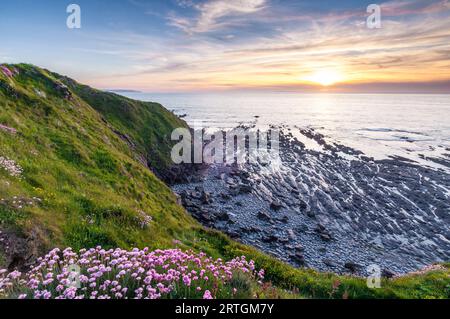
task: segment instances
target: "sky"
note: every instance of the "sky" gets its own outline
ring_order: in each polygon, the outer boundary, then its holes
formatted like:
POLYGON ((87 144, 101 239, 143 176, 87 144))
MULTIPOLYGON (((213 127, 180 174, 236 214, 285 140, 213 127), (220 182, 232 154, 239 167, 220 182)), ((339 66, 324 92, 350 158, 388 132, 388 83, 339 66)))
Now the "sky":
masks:
POLYGON ((235 90, 255 90, 312 92, 393 92, 450 93, 450 0, 372 0, 368 1, 352 0, 328 1, 322 0, 72 0, 1 0, 0 5, 0 62, 15 63, 31 63, 74 78, 80 82, 102 89, 129 89, 150 92, 194 92, 235 90), (81 29, 68 29, 66 22, 68 17, 67 6, 73 3, 81 7, 81 29), (374 3, 381 7, 381 28, 367 28, 367 6, 374 3))

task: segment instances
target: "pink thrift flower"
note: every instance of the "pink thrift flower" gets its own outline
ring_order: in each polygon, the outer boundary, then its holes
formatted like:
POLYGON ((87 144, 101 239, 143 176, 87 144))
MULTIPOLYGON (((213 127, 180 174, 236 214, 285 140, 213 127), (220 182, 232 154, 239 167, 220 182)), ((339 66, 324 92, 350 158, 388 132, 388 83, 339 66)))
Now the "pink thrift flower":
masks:
POLYGON ((209 300, 213 299, 213 298, 209 290, 206 290, 203 296, 203 299, 209 300))

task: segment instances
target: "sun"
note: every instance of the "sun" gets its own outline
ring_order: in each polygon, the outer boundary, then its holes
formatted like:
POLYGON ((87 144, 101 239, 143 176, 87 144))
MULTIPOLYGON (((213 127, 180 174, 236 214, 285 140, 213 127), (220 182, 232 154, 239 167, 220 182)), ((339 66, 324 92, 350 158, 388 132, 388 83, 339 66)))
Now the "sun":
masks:
POLYGON ((342 77, 340 73, 334 70, 319 70, 315 72, 307 79, 310 81, 319 84, 323 86, 330 86, 342 80, 342 77))

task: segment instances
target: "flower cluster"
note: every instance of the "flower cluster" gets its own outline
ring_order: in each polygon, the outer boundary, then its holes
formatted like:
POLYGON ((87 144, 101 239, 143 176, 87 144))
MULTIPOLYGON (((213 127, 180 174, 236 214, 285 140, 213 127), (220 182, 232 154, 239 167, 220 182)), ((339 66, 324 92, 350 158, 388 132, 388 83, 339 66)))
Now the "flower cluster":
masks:
POLYGON ((0 156, 0 168, 2 168, 8 172, 11 176, 15 177, 19 177, 22 175, 23 169, 14 161, 2 156, 0 156))
POLYGON ((26 207, 38 205, 43 200, 37 197, 29 198, 18 196, 14 196, 11 198, 1 198, 0 201, 0 205, 5 205, 12 208, 20 210, 21 209, 26 207))
POLYGON ((150 216, 145 212, 141 210, 138 211, 139 217, 139 223, 141 228, 144 229, 149 225, 152 221, 153 220, 151 216, 150 216))
POLYGON ((0 69, 3 73, 5 76, 10 77, 10 78, 19 73, 15 68, 11 68, 13 69, 11 70, 7 67, 4 65, 0 65, 0 69))
POLYGON ((30 299, 131 299, 194 298, 212 299, 227 289, 234 295, 238 291, 234 286, 236 276, 247 276, 254 279, 262 280, 263 271, 256 272, 253 260, 248 262, 244 256, 224 263, 220 258, 215 260, 202 253, 184 252, 178 249, 149 251, 149 249, 127 251, 122 249, 108 250, 98 248, 74 252, 70 247, 64 250, 54 249, 44 257, 39 259, 36 266, 27 273, 23 274, 16 271, 9 273, 5 270, 0 270, 0 297, 5 296, 9 298, 30 299))
POLYGON ((9 127, 5 125, 0 124, 0 130, 4 131, 11 134, 16 134, 17 132, 18 131, 14 128, 9 127))

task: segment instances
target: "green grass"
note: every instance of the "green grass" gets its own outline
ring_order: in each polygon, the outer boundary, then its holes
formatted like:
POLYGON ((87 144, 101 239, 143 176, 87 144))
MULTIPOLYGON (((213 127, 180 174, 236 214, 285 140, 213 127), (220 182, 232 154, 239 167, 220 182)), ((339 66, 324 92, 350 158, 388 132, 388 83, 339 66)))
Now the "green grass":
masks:
MULTIPOLYGON (((368 289, 364 279, 293 268, 252 248, 233 242, 221 233, 204 229, 179 206, 171 190, 137 159, 145 157, 154 170, 163 173, 170 165, 170 132, 177 127, 186 127, 185 123, 158 104, 134 101, 111 93, 106 93, 81 85, 70 79, 30 65, 15 65, 20 74, 10 80, 0 73, 0 123, 19 130, 16 136, 0 130, 0 156, 6 156, 20 165, 24 170, 22 178, 13 177, 0 167, 0 198, 7 199, 9 204, 0 204, 0 231, 10 230, 24 237, 33 236, 33 242, 42 254, 55 247, 87 248, 99 245, 106 247, 165 249, 174 247, 173 239, 181 241, 180 248, 202 251, 212 256, 230 259, 244 254, 257 262, 258 267, 266 269, 267 277, 276 287, 254 288, 259 297, 356 298, 449 298, 449 270, 416 276, 384 281, 382 289, 368 289), (55 86, 57 82, 65 82, 73 94, 73 100, 65 100, 55 86), (18 210, 10 204, 14 196, 26 199, 40 198, 18 210), (142 227, 142 212, 153 218, 148 226, 142 227), (46 98, 40 97, 37 90, 45 93, 46 98), (118 133, 128 136, 128 140, 119 137, 118 133)), ((8 258, 0 246, 0 265, 5 265, 8 258)), ((253 287, 256 283, 241 283, 253 287)))

